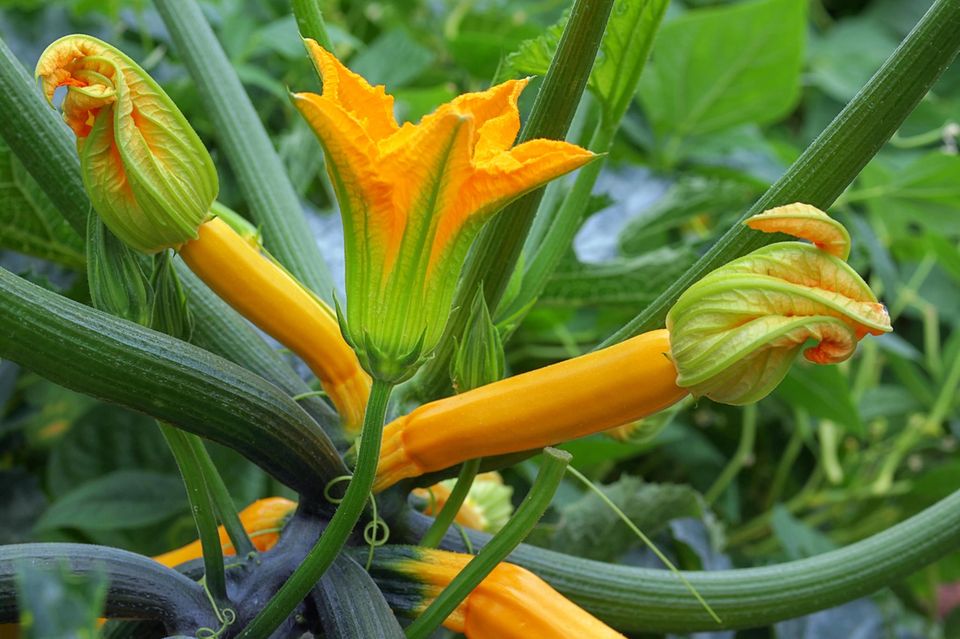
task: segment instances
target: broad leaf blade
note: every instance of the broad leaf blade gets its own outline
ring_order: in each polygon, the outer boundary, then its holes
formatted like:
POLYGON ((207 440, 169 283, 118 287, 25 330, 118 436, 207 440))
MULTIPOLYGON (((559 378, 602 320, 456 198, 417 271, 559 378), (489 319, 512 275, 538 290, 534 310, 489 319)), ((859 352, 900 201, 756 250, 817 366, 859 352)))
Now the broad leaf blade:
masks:
POLYGON ((14 156, 9 148, 0 137, 0 247, 60 263, 73 268, 82 269, 84 265, 84 248, 82 239, 76 234, 43 191, 14 156))
POLYGON ((50 530, 58 528, 74 528, 95 531, 126 529, 158 523, 187 510, 187 504, 182 483, 174 476, 144 471, 120 470, 84 484, 65 495, 51 506, 37 524, 37 530, 50 530))
POLYGON ((750 122, 765 123, 774 121, 791 111, 799 96, 799 75, 802 67, 805 29, 805 3, 794 0, 761 0, 732 6, 692 11, 664 25, 654 45, 652 66, 641 80, 639 95, 657 134, 681 140, 750 122))

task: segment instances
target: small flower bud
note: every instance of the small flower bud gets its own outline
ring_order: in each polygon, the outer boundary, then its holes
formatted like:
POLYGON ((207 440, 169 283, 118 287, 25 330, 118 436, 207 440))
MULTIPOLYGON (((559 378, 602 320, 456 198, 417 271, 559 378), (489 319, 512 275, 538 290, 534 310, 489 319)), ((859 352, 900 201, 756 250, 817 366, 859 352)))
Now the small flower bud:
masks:
POLYGON ((671 354, 678 371, 677 385, 688 388, 694 396, 706 396, 718 402, 739 405, 755 402, 770 393, 782 380, 797 354, 811 341, 817 342, 804 351, 805 358, 819 364, 839 363, 852 355, 859 340, 867 334, 877 335, 892 330, 887 312, 861 277, 839 257, 849 254, 849 235, 824 213, 807 205, 790 205, 755 216, 745 223, 752 228, 769 232, 785 232, 815 243, 788 242, 772 244, 722 266, 686 290, 666 316, 671 342, 671 354))
POLYGON ((505 370, 504 352, 500 334, 491 317, 481 287, 474 298, 462 342, 459 342, 451 363, 451 377, 454 389, 459 393, 474 389, 501 379, 505 370))
POLYGON ((62 105, 63 117, 76 135, 84 186, 96 211, 113 233, 128 245, 142 252, 153 253, 179 245, 197 237, 197 228, 209 217, 209 209, 218 192, 217 174, 208 152, 181 112, 155 81, 136 63, 117 49, 95 38, 84 35, 71 35, 60 39, 49 46, 41 56, 36 69, 44 94, 52 104, 55 89, 64 85, 68 89, 62 105))

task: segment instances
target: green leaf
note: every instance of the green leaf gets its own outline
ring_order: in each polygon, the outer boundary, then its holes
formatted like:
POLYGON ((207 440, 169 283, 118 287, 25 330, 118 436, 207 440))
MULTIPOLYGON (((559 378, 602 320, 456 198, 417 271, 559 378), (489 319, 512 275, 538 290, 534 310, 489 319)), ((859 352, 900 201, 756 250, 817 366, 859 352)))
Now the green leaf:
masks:
POLYGON ((639 97, 656 132, 672 140, 668 144, 680 144, 688 137, 705 134, 748 122, 767 123, 777 120, 792 110, 799 96, 799 81, 803 58, 806 3, 789 0, 762 0, 729 6, 691 11, 664 25, 654 45, 652 64, 641 79, 639 97))
POLYGON ((351 60, 350 66, 353 71, 359 74, 372 84, 385 84, 391 93, 395 87, 407 85, 429 67, 434 61, 434 54, 415 40, 404 29, 394 29, 381 35, 351 60))
POLYGON ((955 235, 960 233, 960 218, 955 214, 960 207, 960 156, 934 152, 921 156, 904 166, 882 159, 875 160, 865 168, 858 187, 847 196, 846 201, 864 201, 868 209, 885 228, 887 237, 893 239, 905 235, 916 226, 940 233, 955 235))
POLYGON ((847 20, 837 23, 811 45, 809 65, 811 82, 832 98, 844 102, 850 100, 868 80, 895 48, 898 42, 878 21, 867 19, 847 20))
POLYGON ((9 470, 0 470, 0 504, 2 504, 3 515, 0 519, 0 545, 19 543, 29 541, 29 532, 35 522, 40 516, 46 506, 46 499, 35 476, 20 467, 9 470))
POLYGON ((611 124, 619 123, 631 101, 656 33, 668 4, 669 0, 618 0, 613 7, 601 45, 598 57, 590 77, 590 87, 603 103, 611 124))
POLYGON ((834 544, 822 533, 795 518, 785 507, 778 505, 774 508, 771 523, 774 532, 784 549, 788 558, 794 560, 819 554, 835 549, 834 544))
POLYGON ((47 469, 47 486, 53 496, 59 497, 86 483, 117 470, 140 470, 175 476, 177 472, 176 466, 168 449, 153 420, 146 416, 109 405, 98 405, 79 419, 53 449, 47 469))
POLYGON ((91 531, 126 529, 158 523, 187 510, 187 504, 182 483, 177 477, 146 471, 120 470, 86 483, 66 494, 49 508, 37 524, 37 530, 45 531, 61 528, 74 528, 91 531))
POLYGON ((794 406, 805 410, 812 416, 830 420, 844 427, 849 433, 859 436, 865 434, 860 415, 852 400, 848 380, 836 366, 824 366, 808 364, 795 364, 778 388, 776 392, 789 403, 794 406))
POLYGON ((566 11, 560 20, 547 28, 538 36, 521 42, 515 51, 507 56, 498 79, 527 75, 545 75, 548 69, 556 50, 569 16, 566 11))
POLYGON ((675 278, 696 260, 691 251, 665 248, 645 255, 600 265, 582 264, 575 261, 561 265, 551 278, 540 298, 540 303, 555 306, 626 305, 636 308, 648 303, 675 278))
MULTIPOLYGON (((591 492, 562 508, 559 523, 548 531, 545 539, 538 538, 538 543, 567 554, 604 561, 614 561, 628 550, 642 543, 607 505, 591 492)), ((666 484, 648 484, 636 477, 625 476, 613 483, 600 488, 648 537, 657 534, 672 519, 683 517, 701 517, 703 511, 699 494, 689 486, 666 484)))
MULTIPOLYGON (((646 62, 653 40, 668 4, 668 0, 618 0, 613 6, 594 66, 591 72, 588 87, 601 102, 611 125, 618 123, 631 102, 639 76, 646 62)), ((543 31, 539 36, 522 42, 517 49, 506 58, 500 77, 524 75, 545 75, 555 53, 569 16, 566 12, 560 20, 543 31)))
POLYGON ((0 247, 54 261, 76 269, 82 269, 84 265, 84 247, 82 239, 71 228, 40 187, 27 172, 0 137, 0 247))
POLYGON ((98 636, 98 618, 102 616, 106 600, 108 581, 106 574, 101 571, 79 575, 71 572, 65 559, 60 565, 40 567, 24 561, 17 565, 18 606, 20 611, 20 630, 22 639, 92 639, 98 636))

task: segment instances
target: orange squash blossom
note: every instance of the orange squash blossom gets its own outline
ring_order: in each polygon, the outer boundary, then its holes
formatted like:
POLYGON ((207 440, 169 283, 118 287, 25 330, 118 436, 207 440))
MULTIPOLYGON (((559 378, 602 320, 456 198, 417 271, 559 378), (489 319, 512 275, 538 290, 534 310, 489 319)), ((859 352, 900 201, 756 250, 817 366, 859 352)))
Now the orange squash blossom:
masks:
POLYGON ((381 86, 373 87, 311 39, 305 42, 323 82, 323 94, 294 93, 294 103, 315 131, 327 155, 327 168, 338 199, 343 222, 346 263, 347 306, 344 314, 345 336, 358 352, 362 366, 376 378, 395 383, 409 377, 436 346, 448 318, 453 294, 466 252, 480 227, 509 201, 594 159, 594 154, 569 143, 551 140, 534 140, 513 146, 520 125, 517 99, 527 81, 511 80, 482 92, 465 94, 443 105, 416 124, 395 122, 392 99, 381 86))

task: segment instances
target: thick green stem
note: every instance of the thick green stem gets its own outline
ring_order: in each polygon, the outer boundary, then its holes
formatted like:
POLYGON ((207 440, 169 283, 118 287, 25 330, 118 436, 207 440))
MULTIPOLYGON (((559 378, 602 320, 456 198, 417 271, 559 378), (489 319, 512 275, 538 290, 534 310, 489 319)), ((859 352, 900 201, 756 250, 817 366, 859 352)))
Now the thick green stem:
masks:
MULTIPOLYGON (((829 207, 898 128, 955 57, 960 46, 960 0, 938 0, 880 69, 786 172, 743 216, 741 220, 775 206, 801 201, 825 209, 829 207)), ((759 247, 782 239, 780 235, 754 232, 738 222, 719 239, 707 253, 642 312, 598 347, 605 347, 662 325, 667 312, 683 291, 712 270, 759 247)))
POLYGON ((236 505, 220 473, 216 467, 207 449, 199 437, 180 431, 187 440, 191 449, 199 471, 206 480, 206 484, 212 503, 232 545, 236 554, 240 557, 245 557, 257 552, 240 519, 236 505))
MULTIPOLYGON (((497 308, 517 263, 545 189, 539 188, 513 202, 500 212, 479 235, 468 258, 449 320, 437 351, 418 376, 418 383, 429 394, 449 386, 449 363, 453 353, 454 337, 461 335, 468 319, 472 296, 482 285, 488 308, 497 308)), ((564 139, 588 80, 614 0, 576 0, 554 57, 519 138, 519 142, 538 138, 564 139)))
POLYGON ((530 491, 509 521, 463 569, 411 625, 406 628, 407 639, 426 639, 483 580, 501 562, 524 540, 538 522, 550 504, 572 457, 569 453, 548 447, 544 452, 543 463, 530 491))
POLYGON ((237 176, 239 185, 255 220, 261 227, 266 248, 298 279, 326 301, 332 301, 333 283, 308 226, 299 200, 280 159, 235 71, 195 0, 155 0, 155 5, 172 37, 183 62, 197 86, 225 154, 237 176))
MULTIPOLYGON (((508 310, 498 312, 498 316, 511 317, 511 322, 518 322, 519 317, 515 314, 531 307, 533 302, 540 296, 557 266, 569 250, 585 214, 591 193, 605 162, 602 158, 582 168, 578 173, 571 189, 554 215, 540 244, 535 248, 524 274, 520 292, 508 310)), ((608 152, 617 128, 601 121, 594 133, 589 146, 590 150, 596 153, 608 152)))
POLYGON ((190 441, 191 436, 167 424, 157 423, 173 454, 185 484, 188 499, 201 543, 204 568, 204 581, 216 605, 221 609, 228 605, 223 554, 218 533, 214 507, 205 477, 190 441))
POLYGON ((379 457, 384 420, 389 399, 393 386, 389 383, 375 379, 372 385, 362 428, 356 467, 345 494, 336 511, 320 538, 290 577, 263 609, 239 635, 239 639, 256 639, 269 636, 310 592, 341 550, 358 521, 371 494, 379 457))
MULTIPOLYGON (((682 573, 721 618, 723 629, 759 627, 833 607, 877 591, 960 549, 960 491, 883 532, 843 548, 805 559, 758 568, 682 573)), ((678 579, 668 571, 617 565, 575 557, 522 544, 510 556, 508 560, 531 569, 568 597, 615 628, 625 632, 682 633, 719 629, 716 623, 678 579)), ((408 511, 405 521, 396 522, 393 533, 416 540, 429 523, 429 517, 408 511)), ((464 548, 460 535, 448 534, 441 548, 463 552, 464 548)), ((467 531, 475 548, 491 542, 489 534, 467 531)))
POLYGON ((443 506, 435 518, 434 522, 422 538, 419 545, 428 548, 436 548, 453 522, 468 494, 480 467, 482 459, 474 459, 466 462, 462 465, 453 489, 443 506))
POLYGON ((332 51, 333 46, 329 36, 318 0, 292 0, 293 10, 301 37, 315 40, 328 51, 332 51))
POLYGON ((15 579, 18 562, 26 562, 37 567, 67 564, 74 573, 104 572, 108 577, 108 589, 105 613, 107 617, 149 619, 163 622, 170 634, 195 633, 199 627, 218 627, 202 587, 189 578, 144 556, 118 549, 86 544, 58 543, 0 545, 0 623, 18 622, 15 579))
POLYGON ((52 108, 42 97, 31 76, 0 38, 0 112, 5 114, 0 134, 30 174, 45 191, 56 207, 81 238, 86 236, 86 222, 90 204, 83 186, 76 147, 71 134, 52 108))
POLYGON ((68 388, 145 413, 232 448, 304 496, 321 497, 325 483, 345 473, 344 463, 322 430, 286 393, 245 369, 187 343, 103 313, 43 289, 0 268, 0 355, 68 388))

